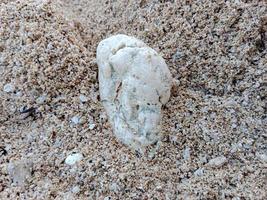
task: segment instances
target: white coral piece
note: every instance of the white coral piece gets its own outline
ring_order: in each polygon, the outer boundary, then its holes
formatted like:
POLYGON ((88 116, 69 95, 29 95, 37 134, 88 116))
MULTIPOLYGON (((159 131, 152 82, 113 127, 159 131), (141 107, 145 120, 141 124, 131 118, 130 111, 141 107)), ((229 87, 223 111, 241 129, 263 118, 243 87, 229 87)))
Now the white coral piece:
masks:
POLYGON ((133 37, 120 34, 106 39, 100 42, 97 49, 97 63, 99 67, 99 74, 100 96, 104 106, 107 112, 115 134, 122 142, 136 150, 140 150, 146 146, 157 142, 161 137, 160 131, 161 129, 161 108, 168 100, 170 96, 171 80, 171 74, 163 58, 158 53, 141 41, 133 37))

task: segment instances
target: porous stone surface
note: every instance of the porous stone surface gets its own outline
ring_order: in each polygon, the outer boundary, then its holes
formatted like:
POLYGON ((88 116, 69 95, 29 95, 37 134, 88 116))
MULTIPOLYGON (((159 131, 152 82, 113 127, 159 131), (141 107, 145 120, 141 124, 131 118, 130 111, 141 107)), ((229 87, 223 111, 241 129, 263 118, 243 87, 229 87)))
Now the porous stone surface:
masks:
POLYGON ((99 67, 99 80, 100 98, 107 112, 115 134, 121 141, 135 150, 142 151, 143 147, 154 143, 160 140, 161 122, 161 108, 168 100, 170 96, 171 82, 171 75, 167 66, 163 58, 155 51, 136 38, 121 34, 110 37, 100 42, 97 48, 97 63, 99 67))

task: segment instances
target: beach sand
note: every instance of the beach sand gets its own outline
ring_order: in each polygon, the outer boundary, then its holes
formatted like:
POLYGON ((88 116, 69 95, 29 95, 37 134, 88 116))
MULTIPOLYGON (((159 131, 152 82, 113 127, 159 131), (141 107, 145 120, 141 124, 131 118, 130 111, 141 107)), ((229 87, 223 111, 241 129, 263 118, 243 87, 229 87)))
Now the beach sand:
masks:
POLYGON ((55 1, 33 0, 0 0, 0 199, 147 199, 267 199, 267 128, 266 107, 267 85, 267 3, 263 1, 205 1, 113 0, 73 0, 55 1), (173 77, 173 86, 170 100, 163 109, 162 133, 164 135, 160 149, 152 156, 140 156, 119 142, 114 135, 99 98, 98 83, 98 68, 96 62, 96 47, 101 40, 118 33, 130 35, 140 39, 153 48, 165 59, 173 77), (74 164, 65 163, 66 158, 75 153, 83 156, 74 164))

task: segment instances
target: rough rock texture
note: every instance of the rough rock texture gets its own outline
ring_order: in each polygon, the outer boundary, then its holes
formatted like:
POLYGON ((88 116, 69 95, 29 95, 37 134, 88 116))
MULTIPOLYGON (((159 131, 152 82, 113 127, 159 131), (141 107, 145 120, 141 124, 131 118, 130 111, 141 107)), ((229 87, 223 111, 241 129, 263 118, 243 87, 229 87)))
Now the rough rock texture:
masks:
POLYGON ((115 134, 121 141, 135 150, 142 152, 144 147, 155 143, 161 139, 161 109, 162 105, 166 104, 169 99, 172 79, 168 68, 163 58, 156 52, 141 41, 133 37, 120 34, 108 38, 100 42, 97 49, 97 61, 99 68, 99 83, 100 97, 107 112, 115 134))
MULTIPOLYGON (((0 1, 0 140, 0 199, 109 199, 196 199, 266 199, 266 175, 267 171, 266 154, 266 71, 267 57, 266 53, 267 7, 265 1, 223 1, 197 0, 193 1, 179 0, 168 1, 142 0, 119 0, 115 1, 97 0, 64 0, 60 5, 54 5, 56 0, 38 7, 33 5, 29 0, 15 1, 0 1), (172 90, 170 100, 163 108, 163 138, 161 147, 153 158, 139 157, 131 152, 115 138, 99 99, 99 91, 97 78, 96 49, 100 41, 108 37, 120 33, 136 36, 163 56, 174 78, 175 85, 172 90), (15 59, 23 60, 26 71, 19 76, 36 72, 34 67, 38 62, 36 52, 46 58, 53 53, 46 48, 49 41, 57 41, 55 47, 60 47, 51 57, 59 64, 64 57, 69 58, 70 72, 64 67, 58 77, 52 74, 58 72, 53 68, 48 74, 40 75, 36 81, 30 76, 20 84, 14 84, 18 80, 12 72, 15 59), (33 167, 31 176, 23 187, 13 185, 8 170, 8 164, 23 159, 33 161, 33 167), (41 41, 47 45, 25 46, 21 38, 29 38, 37 31, 41 32, 41 41), (72 166, 68 166, 64 162, 68 155, 77 151, 83 155, 83 159, 72 166), (79 80, 70 87, 61 80, 71 72, 79 80), (223 156, 227 161, 217 167, 209 167, 210 160, 223 156), (12 23, 23 27, 34 16, 29 25, 37 28, 19 33, 12 23), (28 108, 34 107, 27 118, 21 118, 24 105, 28 108), (5 93, 4 86, 9 83, 14 86, 15 92, 5 93), (47 95, 31 92, 36 87, 42 87, 47 95), (79 116, 79 123, 75 124, 70 120, 75 116, 79 116), (80 100, 81 94, 88 98, 86 102, 80 100), (88 129, 91 124, 95 124, 93 130, 88 129), (43 104, 34 101, 39 98, 43 104), (86 66, 79 62, 86 61, 86 66), (45 75, 53 76, 52 80, 45 75), (62 81, 63 85, 55 84, 62 81), (19 53, 23 48, 25 53, 19 53), (26 87, 21 91, 17 90, 26 87)), ((38 68, 38 74, 42 74, 44 69, 41 64, 38 68)))

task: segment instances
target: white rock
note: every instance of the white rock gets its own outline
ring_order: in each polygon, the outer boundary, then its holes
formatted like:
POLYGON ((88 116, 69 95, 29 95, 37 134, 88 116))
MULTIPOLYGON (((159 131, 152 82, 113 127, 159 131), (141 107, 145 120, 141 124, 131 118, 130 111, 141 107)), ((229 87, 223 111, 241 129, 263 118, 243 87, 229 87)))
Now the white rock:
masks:
POLYGON ((52 50, 54 47, 52 43, 49 43, 47 46, 47 48, 48 50, 52 50))
POLYGON ((204 172, 204 169, 202 168, 200 168, 198 169, 194 172, 195 177, 196 176, 203 176, 204 172))
POLYGON ((242 148, 242 143, 236 143, 232 144, 230 152, 233 153, 237 152, 238 150, 242 148))
POLYGON ((188 147, 186 147, 183 153, 183 156, 184 160, 189 160, 190 158, 190 148, 188 147))
POLYGON ((71 118, 71 120, 75 125, 76 123, 76 125, 80 123, 80 117, 79 116, 75 116, 71 118))
POLYGON ((10 83, 9 83, 4 86, 4 90, 6 93, 10 93, 15 91, 15 87, 10 83))
POLYGON ((202 155, 202 157, 201 155, 199 159, 200 163, 205 164, 203 163, 207 163, 207 156, 206 155, 202 155))
POLYGON ((89 124, 89 129, 92 130, 94 129, 96 125, 92 123, 93 124, 89 124))
POLYGON ((80 187, 78 186, 74 186, 71 191, 72 191, 72 193, 76 194, 80 192, 80 187))
POLYGON ((172 57, 173 61, 175 61, 183 57, 185 55, 183 53, 178 50, 176 52, 172 57))
POLYGON ((267 154, 264 154, 256 153, 256 155, 258 158, 259 159, 264 162, 267 162, 267 154))
POLYGON ((170 136, 170 140, 172 143, 176 143, 178 140, 178 138, 175 134, 174 136, 170 136))
POLYGON ((207 165, 211 167, 220 167, 226 163, 227 162, 227 158, 224 156, 221 156, 214 158, 209 161, 207 165))
POLYGON ((111 37, 100 42, 97 49, 97 62, 99 69, 99 78, 100 94, 101 100, 106 110, 113 128, 115 135, 125 144, 136 150, 142 151, 143 147, 157 142, 161 137, 161 108, 168 100, 170 96, 171 80, 171 75, 167 66, 163 58, 158 53, 136 38, 120 34, 111 37))
POLYGON ((117 192, 121 189, 120 188, 117 183, 114 182, 110 184, 112 185, 109 186, 110 191, 117 192))
POLYGON ((84 95, 80 95, 79 98, 82 103, 84 103, 88 101, 88 98, 84 95))
POLYGON ((68 165, 73 165, 78 162, 79 162, 83 159, 83 155, 79 153, 75 153, 70 155, 65 159, 65 163, 68 165))
POLYGON ((21 97, 22 96, 22 92, 21 91, 17 91, 16 94, 17 97, 21 97))

